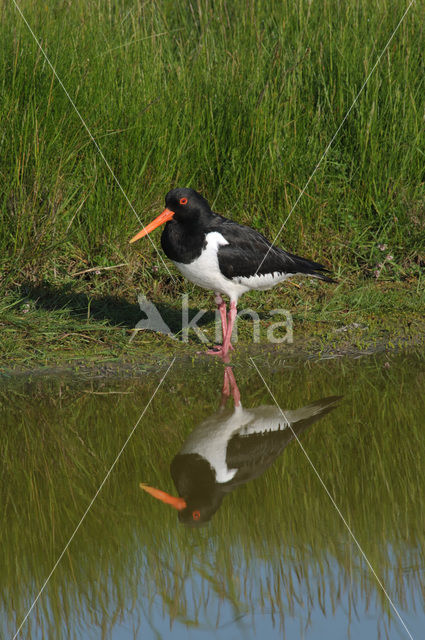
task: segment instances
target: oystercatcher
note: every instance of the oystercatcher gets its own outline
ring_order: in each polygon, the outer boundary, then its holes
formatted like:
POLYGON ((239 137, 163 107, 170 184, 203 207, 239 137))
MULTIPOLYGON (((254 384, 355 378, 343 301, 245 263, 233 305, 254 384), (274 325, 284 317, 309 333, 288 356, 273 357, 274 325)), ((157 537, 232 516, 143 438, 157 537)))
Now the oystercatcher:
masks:
POLYGON ((179 511, 179 521, 185 524, 195 526, 208 522, 220 506, 225 495, 252 479, 260 477, 294 438, 293 431, 298 436, 310 426, 335 408, 341 396, 328 397, 298 409, 285 411, 286 421, 277 407, 265 405, 243 410, 238 389, 230 367, 225 367, 222 400, 219 410, 199 425, 189 436, 171 463, 170 472, 180 497, 174 496, 145 484, 139 486, 156 498, 172 506, 179 511), (229 386, 233 395, 234 409, 225 409, 225 403, 230 394, 229 386))
POLYGON ((207 201, 193 189, 185 188, 176 188, 167 193, 165 200, 166 207, 160 215, 132 238, 131 243, 146 235, 162 224, 167 223, 160 239, 164 251, 183 275, 191 281, 204 288, 213 290, 221 319, 223 339, 223 344, 207 352, 211 354, 226 357, 231 346, 231 336, 237 312, 237 301, 242 294, 253 289, 266 290, 295 275, 303 275, 317 278, 326 282, 336 282, 325 274, 330 272, 323 265, 287 252, 280 248, 274 246, 258 231, 230 220, 212 211, 207 201), (230 298, 230 309, 227 316, 223 293, 230 298))

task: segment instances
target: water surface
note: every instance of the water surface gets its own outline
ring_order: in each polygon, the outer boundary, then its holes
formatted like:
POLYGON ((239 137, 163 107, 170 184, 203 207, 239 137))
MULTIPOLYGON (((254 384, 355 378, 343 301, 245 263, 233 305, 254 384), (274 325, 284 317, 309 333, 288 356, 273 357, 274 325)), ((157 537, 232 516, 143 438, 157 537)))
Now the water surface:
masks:
MULTIPOLYGON (((425 474, 424 401, 425 353, 411 353, 304 361, 271 355, 254 359, 310 459, 310 464, 297 441, 277 429, 279 412, 251 360, 237 360, 232 370, 240 393, 242 410, 251 415, 256 426, 234 438, 228 452, 229 467, 220 467, 219 497, 212 508, 189 526, 182 523, 181 513, 140 490, 140 481, 178 497, 172 474, 172 462, 202 439, 205 452, 211 439, 217 444, 235 416, 234 397, 222 397, 224 366, 204 358, 172 367, 18 635, 22 638, 259 638, 410 638, 313 470, 314 465, 413 637, 422 638, 425 624, 424 602, 425 474), (246 444, 261 420, 269 425, 268 439, 246 444), (231 469, 240 463, 239 476, 231 469)), ((0 637, 12 638, 151 397, 164 370, 138 377, 104 379, 55 377, 4 382, 1 386, 2 449, 0 577, 0 637)))

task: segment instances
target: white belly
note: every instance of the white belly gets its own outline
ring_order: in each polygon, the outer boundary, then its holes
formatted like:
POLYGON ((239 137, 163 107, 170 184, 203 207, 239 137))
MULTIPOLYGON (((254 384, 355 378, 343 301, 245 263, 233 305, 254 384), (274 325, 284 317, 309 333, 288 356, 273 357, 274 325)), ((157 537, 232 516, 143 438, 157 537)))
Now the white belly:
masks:
POLYGON ((219 247, 229 244, 220 232, 211 232, 206 235, 206 246, 199 257, 189 264, 173 261, 176 266, 185 278, 202 287, 229 296, 230 300, 237 302, 238 298, 244 293, 252 289, 263 290, 269 289, 296 274, 288 274, 277 272, 262 275, 242 276, 237 276, 231 279, 225 277, 221 272, 219 268, 218 257, 218 251, 219 247))
POLYGON ((182 275, 199 286, 227 295, 232 300, 237 301, 240 295, 249 290, 249 286, 226 278, 221 272, 219 268, 217 253, 220 246, 229 244, 227 240, 218 232, 211 232, 206 235, 206 246, 199 257, 189 264, 173 261, 176 266, 182 275))

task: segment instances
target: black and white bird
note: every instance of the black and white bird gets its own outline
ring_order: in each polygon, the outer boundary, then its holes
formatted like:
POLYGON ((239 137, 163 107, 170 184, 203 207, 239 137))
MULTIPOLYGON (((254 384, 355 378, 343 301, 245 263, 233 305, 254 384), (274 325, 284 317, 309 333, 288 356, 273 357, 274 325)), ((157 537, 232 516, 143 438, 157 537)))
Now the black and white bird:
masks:
POLYGON ((178 269, 188 279, 201 287, 215 291, 215 300, 219 310, 222 324, 223 344, 207 352, 225 357, 231 347, 231 339, 233 327, 237 313, 237 302, 242 294, 253 289, 263 290, 269 289, 295 275, 302 275, 317 278, 326 282, 336 282, 325 274, 329 272, 323 265, 287 252, 273 245, 259 232, 249 227, 241 225, 212 211, 207 201, 193 189, 185 188, 178 188, 170 191, 165 198, 166 208, 160 215, 129 241, 133 242, 146 235, 162 224, 167 223, 160 239, 162 248, 178 269), (223 294, 230 298, 230 310, 226 315, 226 305, 222 298, 223 294))
POLYGON ((294 438, 294 433, 298 436, 310 426, 335 408, 341 396, 328 397, 294 410, 286 410, 282 413, 278 407, 265 405, 247 409, 242 408, 239 391, 231 368, 225 366, 221 408, 200 424, 189 436, 171 463, 170 471, 179 496, 174 496, 142 483, 140 487, 153 496, 178 510, 180 522, 189 525, 199 525, 209 521, 220 506, 224 497, 238 487, 264 473, 294 438), (231 389, 234 405, 233 409, 226 409, 225 404, 231 389))

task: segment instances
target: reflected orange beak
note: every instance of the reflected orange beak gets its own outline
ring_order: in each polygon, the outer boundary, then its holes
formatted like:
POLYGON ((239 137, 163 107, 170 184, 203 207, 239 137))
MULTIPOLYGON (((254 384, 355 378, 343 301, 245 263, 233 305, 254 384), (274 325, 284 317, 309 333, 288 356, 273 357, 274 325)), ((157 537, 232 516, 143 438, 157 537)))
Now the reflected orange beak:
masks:
POLYGON ((162 213, 149 224, 136 234, 129 242, 132 243, 148 234, 156 228, 170 220, 174 216, 174 212, 166 208, 162 213))
POLYGON ((186 508, 187 505, 184 499, 180 497, 176 497, 166 493, 158 489, 149 486, 143 483, 140 483, 139 487, 154 497, 180 511, 186 508))

